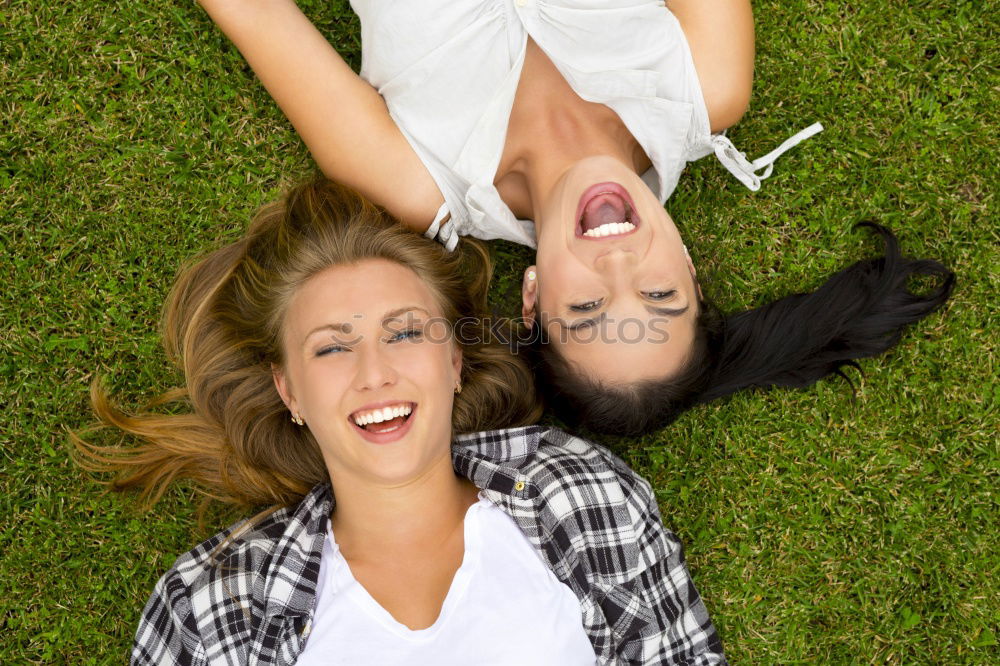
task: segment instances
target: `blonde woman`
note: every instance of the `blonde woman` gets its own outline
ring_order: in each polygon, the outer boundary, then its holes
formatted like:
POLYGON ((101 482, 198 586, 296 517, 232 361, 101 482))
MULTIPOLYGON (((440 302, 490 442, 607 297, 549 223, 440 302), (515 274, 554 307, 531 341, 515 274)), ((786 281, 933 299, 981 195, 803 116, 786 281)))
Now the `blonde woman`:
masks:
POLYGON ((374 207, 336 185, 312 182, 261 213, 244 238, 210 254, 183 272, 170 295, 165 314, 165 346, 184 371, 186 388, 166 397, 187 400, 182 413, 124 415, 95 390, 95 408, 104 423, 145 440, 140 447, 101 447, 77 437, 81 461, 93 469, 119 469, 115 489, 138 487, 156 498, 174 478, 192 478, 211 496, 247 506, 269 505, 272 509, 229 528, 183 555, 159 581, 143 613, 132 653, 132 664, 609 664, 725 664, 719 640, 686 570, 679 541, 663 528, 651 487, 607 450, 553 429, 529 425, 539 416, 529 374, 520 361, 489 341, 483 311, 490 270, 482 248, 472 243, 453 253, 396 225, 374 207))

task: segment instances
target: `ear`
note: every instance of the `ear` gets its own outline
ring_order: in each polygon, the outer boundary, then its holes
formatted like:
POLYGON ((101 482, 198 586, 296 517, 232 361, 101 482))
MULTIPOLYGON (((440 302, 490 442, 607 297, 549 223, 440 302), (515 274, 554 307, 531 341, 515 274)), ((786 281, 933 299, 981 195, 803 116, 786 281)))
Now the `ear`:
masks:
POLYGON ((524 273, 522 283, 522 318, 527 328, 531 330, 535 324, 536 316, 537 290, 537 269, 535 264, 527 267, 524 273))
POLYGON ((697 271, 694 265, 691 256, 685 244, 683 248, 687 266, 693 278, 696 278, 697 271))
POLYGON ((697 294, 699 300, 703 300, 703 296, 701 286, 697 278, 697 271, 694 265, 691 257, 685 245, 684 252, 688 269, 693 281, 697 294))
POLYGON ((295 401, 293 397, 290 384, 282 367, 272 362, 271 367, 273 380, 280 397, 290 412, 295 413, 295 401))

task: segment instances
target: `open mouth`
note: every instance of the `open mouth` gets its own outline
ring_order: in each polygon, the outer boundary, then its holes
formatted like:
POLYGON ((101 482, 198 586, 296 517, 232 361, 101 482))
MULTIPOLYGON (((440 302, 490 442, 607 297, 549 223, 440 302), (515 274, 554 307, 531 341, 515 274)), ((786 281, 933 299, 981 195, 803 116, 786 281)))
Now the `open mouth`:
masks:
POLYGON ((361 409, 350 414, 348 419, 354 426, 370 434, 377 435, 392 433, 400 430, 406 426, 416 408, 416 403, 407 402, 384 403, 374 407, 361 409))
POLYGON ((598 240, 626 235, 634 232, 640 225, 640 220, 633 201, 625 188, 615 183, 601 183, 590 187, 584 191, 578 206, 576 232, 577 237, 598 240))

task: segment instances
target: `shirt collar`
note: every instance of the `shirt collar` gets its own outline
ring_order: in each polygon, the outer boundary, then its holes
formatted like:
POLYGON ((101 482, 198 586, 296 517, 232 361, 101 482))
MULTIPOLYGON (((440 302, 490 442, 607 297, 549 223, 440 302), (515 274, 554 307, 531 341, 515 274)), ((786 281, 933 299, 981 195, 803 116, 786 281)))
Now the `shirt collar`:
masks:
MULTIPOLYGON (((319 483, 294 507, 280 510, 253 529, 254 534, 265 537, 283 524, 285 528, 274 544, 271 557, 264 576, 265 586, 266 612, 268 616, 286 616, 309 615, 314 604, 323 544, 326 537, 327 522, 334 505, 334 496, 329 483, 319 483)), ((523 427, 459 435, 453 440, 452 455, 455 472, 471 480, 478 488, 529 501, 538 495, 538 490, 525 471, 533 458, 543 437, 551 429, 541 426, 523 427)))
POLYGON ((266 601, 265 615, 270 616, 303 616, 311 613, 315 600, 323 543, 326 536, 327 520, 331 513, 334 503, 330 483, 320 483, 313 487, 298 505, 277 511, 254 529, 254 534, 267 539, 272 530, 284 529, 270 548, 271 557, 265 571, 263 597, 266 601))
POLYGON ((524 427, 473 433, 456 437, 452 447, 453 464, 456 472, 469 479, 479 488, 523 499, 531 499, 537 496, 538 492, 526 470, 533 458, 544 435, 550 429, 540 426, 524 427))

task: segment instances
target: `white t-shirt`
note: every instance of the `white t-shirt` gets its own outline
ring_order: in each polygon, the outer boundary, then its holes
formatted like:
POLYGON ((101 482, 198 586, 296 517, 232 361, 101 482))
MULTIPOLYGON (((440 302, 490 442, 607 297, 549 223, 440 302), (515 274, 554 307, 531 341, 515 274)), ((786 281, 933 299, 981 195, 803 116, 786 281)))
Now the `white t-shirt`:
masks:
POLYGON ((724 136, 711 134, 708 114, 687 41, 676 17, 658 0, 423 0, 414 3, 395 0, 351 0, 360 19, 362 35, 362 77, 380 92, 392 117, 438 185, 445 202, 427 233, 452 249, 461 234, 486 239, 501 238, 534 247, 534 223, 516 219, 493 185, 505 142, 508 123, 525 56, 528 36, 542 49, 580 98, 605 105, 615 111, 654 165, 642 177, 663 203, 672 193, 686 163, 714 152, 728 169, 753 190, 766 175, 753 173, 769 165, 778 154, 750 163, 724 136))
POLYGON ((300 666, 341 665, 359 666, 418 665, 453 666, 484 665, 553 666, 593 666, 596 662, 595 652, 583 627, 579 599, 548 568, 512 519, 491 503, 483 498, 469 508, 464 521, 465 552, 436 622, 426 629, 412 630, 395 620, 354 578, 330 531, 324 545, 312 626, 305 647, 296 663, 300 666))

